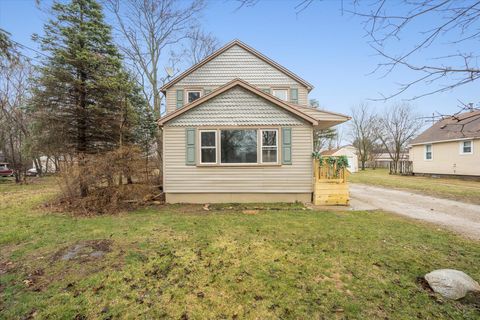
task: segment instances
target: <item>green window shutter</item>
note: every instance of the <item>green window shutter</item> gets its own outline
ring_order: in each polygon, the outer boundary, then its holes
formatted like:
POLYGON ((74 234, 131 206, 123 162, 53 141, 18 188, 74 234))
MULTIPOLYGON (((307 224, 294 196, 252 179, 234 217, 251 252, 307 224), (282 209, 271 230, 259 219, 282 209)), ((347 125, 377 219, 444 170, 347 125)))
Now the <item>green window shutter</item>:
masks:
POLYGON ((176 93, 176 108, 179 109, 179 108, 183 107, 184 103, 184 90, 177 90, 176 93))
POLYGON ((289 165, 293 164, 292 163, 292 145, 291 132, 291 128, 282 128, 282 164, 289 165))
POLYGON ((208 95, 211 91, 212 90, 206 89, 204 91, 204 95, 208 95))
POLYGON ((291 88, 290 91, 290 102, 296 104, 298 104, 298 89, 296 88, 291 88))
POLYGON ((264 92, 270 94, 270 88, 266 88, 261 90, 264 92))
POLYGON ((186 152, 186 165, 196 165, 195 156, 195 151, 196 133, 194 128, 187 128, 186 131, 186 146, 185 144, 186 152))

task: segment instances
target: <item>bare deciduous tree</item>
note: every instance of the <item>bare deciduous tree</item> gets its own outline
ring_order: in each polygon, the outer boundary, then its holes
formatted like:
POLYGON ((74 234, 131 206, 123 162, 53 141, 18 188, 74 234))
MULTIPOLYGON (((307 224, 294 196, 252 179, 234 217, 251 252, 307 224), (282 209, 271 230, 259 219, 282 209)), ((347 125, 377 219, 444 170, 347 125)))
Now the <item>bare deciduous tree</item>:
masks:
MULTIPOLYGON (((313 133, 314 145, 314 151, 319 152, 327 149, 331 149, 338 146, 339 140, 338 130, 335 128, 319 129, 315 128, 313 133)), ((309 102, 310 107, 314 108, 321 109, 320 102, 316 99, 310 99, 309 102)))
POLYGON ((379 140, 389 155, 392 160, 394 168, 393 169, 395 173, 397 173, 398 163, 400 160, 400 154, 406 150, 408 142, 417 134, 422 127, 423 123, 419 116, 415 113, 410 105, 405 103, 399 103, 391 106, 383 111, 382 115, 378 117, 378 124, 375 128, 376 133, 379 140))
POLYGON ((365 171, 365 165, 369 158, 375 145, 375 141, 377 140, 376 131, 376 126, 377 118, 368 105, 369 104, 362 103, 357 106, 352 108, 352 118, 350 123, 353 146, 357 149, 359 159, 361 163, 361 169, 365 171))
POLYGON ((31 163, 31 158, 29 154, 29 147, 30 133, 29 126, 31 121, 28 111, 28 103, 30 96, 30 78, 32 75, 32 68, 28 61, 19 59, 17 55, 16 59, 8 58, 1 63, 0 70, 0 149, 4 150, 8 161, 11 162, 12 166, 15 171, 15 178, 16 182, 20 182, 24 172, 31 163))
POLYGON ((174 68, 179 59, 172 51, 174 47, 184 40, 195 25, 198 14, 204 7, 204 0, 195 0, 187 4, 172 0, 104 0, 106 6, 114 15, 116 19, 116 28, 120 34, 124 44, 120 44, 121 49, 137 74, 145 95, 156 117, 160 115, 162 99, 160 89, 170 76, 165 72, 163 64, 167 62, 174 68))
POLYGON ((382 0, 378 0, 371 6, 352 6, 349 11, 364 18, 364 26, 371 40, 370 44, 379 55, 384 58, 384 62, 379 63, 377 70, 388 73, 399 67, 404 67, 419 73, 418 77, 401 85, 397 92, 383 97, 387 99, 394 97, 404 92, 414 85, 421 84, 429 85, 438 84, 438 86, 419 95, 412 97, 412 99, 449 90, 480 79, 480 67, 478 63, 479 52, 468 50, 468 44, 473 44, 476 48, 480 37, 480 1, 460 0, 419 0, 415 1, 403 0, 399 3, 382 0), (448 44, 449 49, 444 48, 442 53, 427 53, 428 57, 423 58, 417 54, 438 43, 448 44), (396 42, 400 43, 405 50, 390 49, 391 46, 397 48, 396 42), (414 33, 413 37, 404 36, 410 32, 414 33))
POLYGON ((190 64, 196 64, 202 60, 206 57, 212 54, 219 46, 219 42, 217 38, 210 33, 206 33, 199 28, 196 28, 188 34, 188 42, 187 53, 190 64))
MULTIPOLYGON (((400 0, 396 1, 376 0, 369 1, 363 0, 343 0, 340 4, 341 12, 360 17, 369 40, 369 44, 379 55, 382 59, 375 70, 386 75, 398 68, 403 68, 413 71, 417 76, 402 83, 396 92, 382 95, 378 100, 385 100, 398 96, 414 86, 422 84, 431 89, 426 89, 422 94, 412 97, 411 99, 446 91, 476 81, 480 78, 480 67, 479 63, 480 51, 478 44, 480 37, 480 1, 474 0, 400 0), (432 45, 442 45, 442 52, 431 50, 432 45)), ((294 8, 297 14, 309 8, 316 0, 297 0, 294 8)), ((260 0, 237 0, 239 7, 256 5, 260 0)))
POLYGON ((337 130, 334 128, 329 128, 325 129, 314 129, 314 150, 315 152, 319 152, 324 150, 331 149, 337 146, 337 130))

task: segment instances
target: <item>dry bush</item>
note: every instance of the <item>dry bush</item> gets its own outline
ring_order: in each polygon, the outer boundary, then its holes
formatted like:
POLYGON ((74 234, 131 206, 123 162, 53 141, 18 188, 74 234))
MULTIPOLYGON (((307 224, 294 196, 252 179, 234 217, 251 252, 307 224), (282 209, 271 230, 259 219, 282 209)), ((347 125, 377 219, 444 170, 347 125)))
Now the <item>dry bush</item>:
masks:
POLYGON ((123 147, 113 151, 96 155, 88 155, 80 161, 75 161, 62 164, 59 179, 61 194, 55 203, 63 208, 76 214, 88 215, 101 214, 112 214, 136 208, 147 203, 159 204, 163 202, 161 188, 157 183, 159 179, 155 174, 159 172, 150 165, 154 161, 148 161, 137 148, 130 147, 123 147), (87 190, 87 196, 82 197, 80 192, 82 184, 87 190))

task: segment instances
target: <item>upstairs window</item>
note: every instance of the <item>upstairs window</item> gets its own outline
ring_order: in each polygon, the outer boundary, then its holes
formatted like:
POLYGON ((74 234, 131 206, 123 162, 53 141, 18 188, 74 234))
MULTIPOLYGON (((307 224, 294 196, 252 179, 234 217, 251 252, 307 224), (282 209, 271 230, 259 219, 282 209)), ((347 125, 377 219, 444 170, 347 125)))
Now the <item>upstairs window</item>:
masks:
POLYGON ((473 141, 461 141, 460 144, 460 153, 463 154, 472 154, 473 152, 473 141))
POLYGON ((190 90, 192 91, 187 91, 187 102, 190 103, 200 98, 201 96, 201 91, 199 90, 190 90))
POLYGON ((262 163, 277 163, 278 159, 278 130, 262 130, 261 151, 262 163))
POLYGON ((285 101, 288 101, 288 90, 286 89, 273 89, 272 92, 273 95, 278 98, 285 101))
POLYGON ((211 131, 200 131, 200 163, 205 164, 217 163, 216 158, 217 151, 216 144, 217 138, 217 133, 216 129, 211 131))
POLYGON ((432 160, 432 145, 430 144, 426 145, 425 146, 425 160, 432 160))
POLYGON ((257 163, 257 130, 251 129, 237 129, 233 130, 221 130, 221 151, 220 149, 221 157, 221 164, 226 164, 257 163))

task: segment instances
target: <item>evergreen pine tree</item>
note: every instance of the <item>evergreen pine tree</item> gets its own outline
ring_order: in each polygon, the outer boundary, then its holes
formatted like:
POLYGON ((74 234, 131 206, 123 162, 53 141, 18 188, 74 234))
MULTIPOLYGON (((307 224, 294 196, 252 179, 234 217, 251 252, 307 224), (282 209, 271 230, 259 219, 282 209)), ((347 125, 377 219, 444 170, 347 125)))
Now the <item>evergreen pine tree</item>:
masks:
MULTIPOLYGON (((96 0, 72 0, 68 3, 55 2, 52 7, 53 17, 44 25, 44 36, 37 37, 43 51, 48 55, 39 68, 39 76, 36 81, 33 104, 38 116, 37 128, 48 142, 60 138, 60 146, 64 154, 72 154, 78 161, 79 166, 85 166, 83 159, 85 155, 113 149, 119 144, 122 133, 121 125, 126 96, 132 85, 122 67, 121 57, 112 39, 110 26, 105 23, 102 8, 96 0)), ((87 187, 80 184, 81 197, 88 193, 87 187)))

